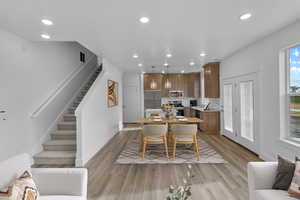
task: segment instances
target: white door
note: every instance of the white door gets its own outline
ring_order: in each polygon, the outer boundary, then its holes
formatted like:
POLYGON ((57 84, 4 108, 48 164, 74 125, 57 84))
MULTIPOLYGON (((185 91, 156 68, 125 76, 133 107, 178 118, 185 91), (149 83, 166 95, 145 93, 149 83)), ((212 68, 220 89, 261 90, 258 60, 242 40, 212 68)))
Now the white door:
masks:
POLYGON ((224 135, 230 138, 254 152, 258 153, 258 112, 258 91, 256 74, 250 74, 223 81, 223 86, 222 90, 223 98, 223 122, 222 131, 224 135))
POLYGON ((134 85, 128 85, 124 87, 123 96, 123 116, 124 122, 131 122, 139 118, 140 118, 140 107, 141 109, 140 101, 139 97, 140 97, 139 91, 139 87, 134 85))
POLYGON ((223 124, 222 130, 223 128, 223 134, 232 139, 235 137, 234 132, 233 118, 234 112, 233 102, 234 96, 234 80, 227 80, 223 82, 223 121, 222 126, 223 124))

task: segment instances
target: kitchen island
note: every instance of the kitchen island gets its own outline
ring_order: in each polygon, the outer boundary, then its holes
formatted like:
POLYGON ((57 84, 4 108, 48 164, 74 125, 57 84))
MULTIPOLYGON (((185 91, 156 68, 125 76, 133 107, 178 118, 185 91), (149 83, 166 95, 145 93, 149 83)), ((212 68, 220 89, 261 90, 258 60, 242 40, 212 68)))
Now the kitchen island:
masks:
POLYGON ((200 107, 199 106, 196 106, 192 107, 185 107, 185 117, 195 117, 200 119, 204 121, 205 122, 201 123, 199 127, 201 132, 208 134, 219 135, 220 133, 220 109, 208 109, 204 110, 200 107))

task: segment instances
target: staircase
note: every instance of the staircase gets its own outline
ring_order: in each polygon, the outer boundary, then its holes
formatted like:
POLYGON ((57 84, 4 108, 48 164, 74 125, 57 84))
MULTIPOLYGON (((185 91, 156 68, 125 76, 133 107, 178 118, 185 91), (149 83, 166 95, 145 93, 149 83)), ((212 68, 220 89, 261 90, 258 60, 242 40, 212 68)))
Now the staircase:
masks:
POLYGON ((57 130, 51 134, 51 139, 43 144, 43 151, 39 153, 34 156, 34 160, 35 166, 42 165, 65 165, 69 166, 71 165, 75 165, 76 151, 76 122, 75 111, 77 107, 80 103, 85 95, 100 73, 102 69, 101 65, 95 72, 90 79, 87 84, 83 87, 75 101, 70 108, 69 107, 64 115, 62 121, 58 122, 57 126, 57 130))

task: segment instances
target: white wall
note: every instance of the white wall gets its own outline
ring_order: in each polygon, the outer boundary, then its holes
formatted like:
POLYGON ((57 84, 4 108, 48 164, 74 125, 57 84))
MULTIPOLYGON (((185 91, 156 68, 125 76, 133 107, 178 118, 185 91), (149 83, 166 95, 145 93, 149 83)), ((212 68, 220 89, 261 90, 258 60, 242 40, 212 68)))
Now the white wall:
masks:
POLYGON ((82 65, 79 61, 79 51, 87 52, 87 59, 93 54, 76 42, 30 42, 3 30, 0 31, 0 109, 6 110, 7 114, 4 117, 8 119, 4 121, 0 120, 0 127, 1 138, 0 143, 0 160, 2 160, 19 153, 25 152, 32 153, 40 144, 47 134, 57 117, 81 84, 85 80, 87 75, 93 71, 95 66, 90 66, 82 71, 68 86, 63 89, 56 100, 50 102, 48 107, 41 112, 34 119, 29 116, 33 112, 54 92, 61 83, 82 65))
POLYGON ((221 64, 221 71, 220 75, 222 79, 228 78, 254 72, 258 72, 259 82, 259 99, 260 111, 259 113, 260 117, 259 130, 260 138, 260 156, 267 160, 271 160, 275 159, 277 154, 284 156, 293 160, 295 155, 300 155, 300 148, 290 144, 280 141, 280 114, 279 109, 280 105, 279 101, 280 97, 279 92, 279 52, 284 48, 296 44, 300 44, 300 20, 298 22, 290 25, 281 30, 258 41, 245 48, 238 51, 231 56, 223 60, 221 64))
POLYGON ((77 124, 77 144, 76 166, 83 166, 122 128, 123 121, 122 98, 122 72, 105 59, 103 59, 103 70, 94 83, 84 98, 79 106, 76 110, 77 124), (107 80, 112 80, 119 83, 118 92, 119 99, 119 103, 116 107, 108 108, 107 103, 107 80))

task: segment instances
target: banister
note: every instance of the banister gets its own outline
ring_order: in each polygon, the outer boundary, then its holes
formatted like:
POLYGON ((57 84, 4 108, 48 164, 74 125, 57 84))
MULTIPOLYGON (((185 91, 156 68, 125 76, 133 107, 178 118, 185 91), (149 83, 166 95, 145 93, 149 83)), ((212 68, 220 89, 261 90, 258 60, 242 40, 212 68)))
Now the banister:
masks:
POLYGON ((53 91, 30 115, 31 118, 36 118, 55 98, 75 77, 92 61, 97 60, 97 56, 96 55, 92 55, 86 63, 82 64, 75 70, 66 78, 61 82, 55 90, 53 90, 53 91))

